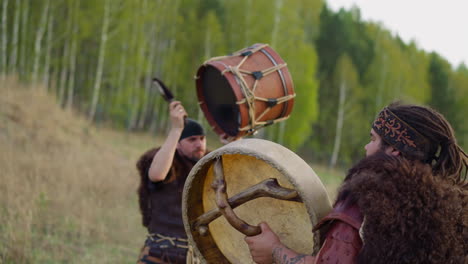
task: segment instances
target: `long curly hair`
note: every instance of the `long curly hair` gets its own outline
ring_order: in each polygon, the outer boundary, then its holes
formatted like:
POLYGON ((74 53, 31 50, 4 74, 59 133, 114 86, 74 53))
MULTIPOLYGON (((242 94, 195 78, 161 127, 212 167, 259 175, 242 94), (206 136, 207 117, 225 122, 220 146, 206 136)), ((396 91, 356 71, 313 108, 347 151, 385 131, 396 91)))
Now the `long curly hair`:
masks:
POLYGON ((151 215, 149 197, 150 192, 149 187, 149 181, 148 172, 151 165, 153 159, 155 155, 159 148, 153 148, 144 153, 139 159, 136 164, 136 166, 140 176, 140 184, 137 191, 139 198, 139 203, 140 211, 142 215, 142 222, 143 226, 148 227, 151 221, 151 215))

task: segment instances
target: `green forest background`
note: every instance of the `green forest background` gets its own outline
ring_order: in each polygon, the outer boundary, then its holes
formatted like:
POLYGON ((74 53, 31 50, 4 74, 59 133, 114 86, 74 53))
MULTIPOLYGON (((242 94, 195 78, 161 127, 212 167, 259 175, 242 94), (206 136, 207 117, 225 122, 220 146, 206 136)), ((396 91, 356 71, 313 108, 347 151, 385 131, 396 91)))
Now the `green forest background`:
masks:
POLYGON ((22 82, 41 83, 50 93, 54 94, 62 107, 77 109, 97 124, 107 124, 130 131, 150 131, 154 133, 165 131, 167 124, 167 106, 151 85, 151 77, 159 76, 173 90, 178 100, 182 101, 191 116, 207 124, 197 102, 194 77, 198 67, 208 58, 228 54, 256 43, 268 43, 287 63, 294 81, 297 96, 291 118, 279 125, 268 127, 261 133, 261 137, 277 142, 318 162, 335 166, 346 166, 363 156, 363 147, 367 141, 371 122, 381 108, 394 100, 429 105, 443 113, 454 127, 459 143, 467 150, 468 142, 468 122, 463 121, 467 114, 468 96, 468 70, 465 64, 452 65, 438 53, 421 50, 414 42, 406 43, 380 24, 361 20, 359 8, 334 12, 321 0, 171 0, 0 0, 0 70, 4 75, 16 74, 22 82))

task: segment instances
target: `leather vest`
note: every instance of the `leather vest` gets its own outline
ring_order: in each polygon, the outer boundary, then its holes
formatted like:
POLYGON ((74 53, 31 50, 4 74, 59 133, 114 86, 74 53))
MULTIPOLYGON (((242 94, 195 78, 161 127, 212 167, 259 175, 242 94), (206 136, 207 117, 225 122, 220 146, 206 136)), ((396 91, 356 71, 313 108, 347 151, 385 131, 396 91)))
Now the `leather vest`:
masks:
POLYGON ((172 166, 165 180, 160 182, 149 182, 149 186, 150 194, 149 199, 151 211, 151 221, 148 227, 149 233, 158 233, 167 236, 183 238, 186 238, 185 230, 183 225, 182 210, 182 198, 183 188, 188 175, 195 163, 183 157, 176 152, 174 158, 172 166))
POLYGON ((363 243, 359 233, 363 221, 363 217, 356 203, 351 203, 349 199, 345 199, 344 201, 338 201, 330 213, 319 222, 314 229, 314 231, 321 228, 328 227, 325 240, 316 258, 316 263, 341 263, 346 264, 357 263, 358 254, 361 250, 363 243))

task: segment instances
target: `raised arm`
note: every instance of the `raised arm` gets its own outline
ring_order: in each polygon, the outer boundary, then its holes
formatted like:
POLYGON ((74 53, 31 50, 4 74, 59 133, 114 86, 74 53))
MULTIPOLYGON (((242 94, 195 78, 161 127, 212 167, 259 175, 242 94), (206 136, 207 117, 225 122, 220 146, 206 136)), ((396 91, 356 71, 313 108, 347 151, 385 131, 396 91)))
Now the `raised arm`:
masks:
POLYGON ((169 106, 171 126, 169 133, 166 139, 158 152, 156 153, 149 170, 148 175, 150 180, 154 182, 160 181, 164 180, 168 173, 172 164, 177 146, 179 139, 184 128, 184 117, 188 115, 185 110, 179 101, 172 101, 169 106))
POLYGON ((265 222, 259 224, 263 232, 258 235, 250 237, 246 237, 245 240, 249 247, 252 258, 256 263, 261 264, 268 264, 272 263, 281 264, 299 264, 297 263, 306 264, 313 264, 316 259, 312 256, 299 254, 288 248, 282 244, 278 237, 265 222))

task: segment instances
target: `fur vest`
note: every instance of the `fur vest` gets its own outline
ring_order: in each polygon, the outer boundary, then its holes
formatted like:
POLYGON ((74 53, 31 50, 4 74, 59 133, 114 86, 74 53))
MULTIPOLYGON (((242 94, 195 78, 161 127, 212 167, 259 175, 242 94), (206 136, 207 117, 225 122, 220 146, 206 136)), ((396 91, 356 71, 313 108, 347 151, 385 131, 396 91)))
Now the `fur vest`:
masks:
POLYGON ((363 247, 359 254, 359 263, 455 263, 468 263, 468 190, 464 187, 455 185, 433 175, 429 165, 383 154, 376 154, 361 161, 349 171, 338 195, 338 200, 348 199, 357 204, 364 217, 364 221, 360 231, 363 239, 363 247))

